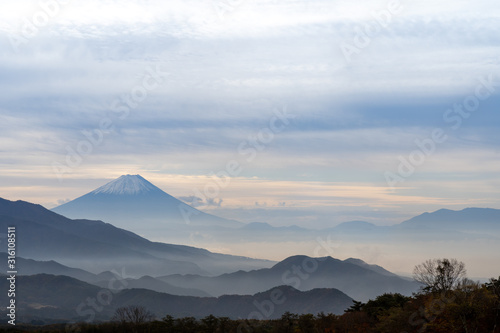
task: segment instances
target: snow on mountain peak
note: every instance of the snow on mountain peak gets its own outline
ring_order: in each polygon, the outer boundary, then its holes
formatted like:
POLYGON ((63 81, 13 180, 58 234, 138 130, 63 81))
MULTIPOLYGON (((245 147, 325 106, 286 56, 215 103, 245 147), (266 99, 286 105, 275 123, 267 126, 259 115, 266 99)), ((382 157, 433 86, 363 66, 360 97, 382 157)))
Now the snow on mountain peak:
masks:
POLYGON ((122 194, 130 195, 147 193, 147 192, 159 190, 158 188, 139 175, 123 175, 118 178, 106 184, 91 192, 91 194, 111 194, 124 195, 122 194))

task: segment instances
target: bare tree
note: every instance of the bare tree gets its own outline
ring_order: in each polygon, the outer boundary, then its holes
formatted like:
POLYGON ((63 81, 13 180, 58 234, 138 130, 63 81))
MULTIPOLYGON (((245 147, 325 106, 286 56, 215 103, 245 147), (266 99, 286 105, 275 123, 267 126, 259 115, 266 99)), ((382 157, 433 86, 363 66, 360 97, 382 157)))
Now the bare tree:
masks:
POLYGON ((131 305, 126 307, 121 307, 116 310, 113 319, 122 323, 130 323, 138 325, 147 322, 151 321, 156 317, 148 310, 142 306, 131 305))
POLYGON ((466 277, 465 264, 455 259, 448 259, 430 259, 419 265, 415 266, 413 273, 414 279, 424 285, 424 290, 434 292, 445 292, 456 288, 466 277))

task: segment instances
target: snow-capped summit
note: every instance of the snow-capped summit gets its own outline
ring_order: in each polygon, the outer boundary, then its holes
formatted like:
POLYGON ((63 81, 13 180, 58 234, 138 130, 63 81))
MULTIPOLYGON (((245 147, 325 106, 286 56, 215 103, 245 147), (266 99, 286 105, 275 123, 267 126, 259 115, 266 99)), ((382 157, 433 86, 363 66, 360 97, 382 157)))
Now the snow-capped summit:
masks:
POLYGON ((118 178, 82 196, 57 207, 51 210, 57 213, 73 219, 85 219, 102 220, 149 237, 157 236, 160 231, 164 231, 168 227, 179 230, 188 225, 208 226, 240 226, 240 222, 229 220, 208 214, 188 205, 165 192, 139 175, 123 175, 118 178))
POLYGON ((147 193, 152 191, 156 192, 161 190, 139 175, 122 175, 122 176, 106 184, 89 193, 92 194, 114 194, 121 195, 125 194, 129 195, 142 194, 147 193))

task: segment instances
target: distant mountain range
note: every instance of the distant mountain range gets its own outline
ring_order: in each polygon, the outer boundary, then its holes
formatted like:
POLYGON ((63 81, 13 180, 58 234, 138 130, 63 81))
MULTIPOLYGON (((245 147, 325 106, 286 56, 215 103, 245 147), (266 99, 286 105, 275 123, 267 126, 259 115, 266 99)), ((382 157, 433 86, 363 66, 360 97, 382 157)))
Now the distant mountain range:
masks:
MULTIPOLYGON (((113 290, 115 286, 109 283, 118 279, 123 282, 118 286, 122 289, 124 284, 129 289, 138 288, 147 289, 159 292, 173 294, 171 295, 189 296, 205 297, 212 296, 203 291, 191 288, 189 289, 173 286, 165 282, 147 275, 137 279, 135 279, 125 276, 121 276, 122 272, 116 271, 106 271, 99 274, 94 274, 81 269, 68 267, 54 261, 38 261, 30 259, 26 259, 18 256, 16 259, 18 275, 34 275, 41 274, 62 275, 74 278, 84 282, 113 290)), ((7 253, 0 252, 1 272, 6 272, 9 270, 7 266, 7 253)))
POLYGON ((113 276, 109 271, 122 275, 130 286, 136 288, 148 288, 157 291, 181 295, 202 296, 219 296, 227 293, 238 294, 254 294, 281 285, 288 284, 302 291, 318 288, 336 288, 357 299, 365 300, 385 292, 399 292, 408 294, 416 290, 418 286, 391 273, 378 266, 365 264, 362 260, 350 259, 342 261, 328 257, 321 259, 299 256, 292 257, 276 264, 270 261, 218 254, 202 249, 185 246, 151 242, 132 233, 100 221, 70 220, 40 206, 20 201, 14 202, 0 199, 0 228, 16 225, 18 235, 18 256, 37 260, 23 260, 19 274, 50 273, 68 275, 104 288, 113 276), (302 273, 294 271, 297 269, 306 270, 302 273), (43 263, 44 260, 55 260, 43 263), (62 265, 79 268, 74 269, 62 265))
MULTIPOLYGON (((416 282, 400 277, 378 265, 371 265, 357 258, 341 260, 330 257, 315 258, 299 255, 290 257, 280 262, 214 253, 199 247, 153 242, 134 233, 107 223, 111 220, 121 227, 128 225, 139 231, 149 230, 155 236, 168 236, 181 243, 195 232, 223 245, 226 241, 258 244, 314 240, 317 247, 319 236, 332 235, 341 242, 350 242, 370 248, 371 244, 418 244, 417 251, 436 243, 463 247, 464 241, 479 240, 487 245, 499 246, 500 238, 500 210, 473 208, 456 211, 442 209, 432 213, 426 213, 394 226, 379 226, 363 221, 346 222, 324 230, 312 230, 295 226, 276 227, 260 222, 246 224, 206 214, 177 200, 138 175, 134 176, 126 175, 54 210, 75 216, 100 218, 106 220, 71 219, 37 205, 22 201, 0 200, 0 230, 6 230, 8 226, 16 226, 19 279, 19 308, 26 318, 67 319, 83 320, 75 310, 83 300, 93 297, 103 289, 113 293, 113 303, 95 315, 97 319, 108 320, 116 307, 126 305, 144 305, 160 317, 169 314, 176 316, 205 316, 209 314, 245 318, 263 302, 273 297, 273 290, 279 289, 287 300, 273 311, 270 317, 278 317, 285 311, 300 313, 330 312, 341 313, 353 300, 366 301, 387 292, 409 295, 420 287, 416 282), (115 287, 110 281, 121 280, 125 289, 115 287), (190 212, 190 220, 186 221, 182 212, 190 212)), ((6 253, 0 253, 1 268, 6 262, 6 253)), ((0 279, 0 289, 6 283, 6 279, 0 279)), ((499 257, 494 251, 490 258, 499 257)))
POLYGON ((424 213, 401 223, 389 226, 380 226, 364 221, 354 221, 344 222, 332 227, 319 230, 306 229, 295 226, 285 227, 274 227, 266 223, 252 223, 231 231, 236 234, 238 230, 245 230, 247 239, 255 239, 268 236, 274 238, 279 233, 286 233, 287 237, 296 237, 300 235, 316 236, 328 233, 335 234, 340 238, 373 239, 402 240, 419 238, 429 240, 449 240, 470 239, 470 237, 495 239, 500 238, 500 210, 487 208, 468 208, 458 211, 443 209, 429 213, 424 213))
POLYGON ((336 288, 357 300, 366 301, 384 293, 400 293, 408 295, 418 290, 419 284, 402 278, 376 265, 369 265, 358 259, 348 259, 343 261, 329 257, 319 258, 313 258, 306 256, 294 256, 286 259, 269 268, 250 271, 240 271, 213 277, 207 277, 196 275, 170 275, 156 278, 172 285, 184 288, 194 288, 203 290, 212 295, 219 296, 228 293, 233 294, 251 294, 283 284, 290 285, 299 290, 305 291, 315 288, 336 288))
MULTIPOLYGON (((38 261, 18 257, 19 275, 29 275, 44 274, 63 275, 77 279, 99 287, 111 289, 116 288, 110 282, 118 279, 123 282, 118 286, 122 289, 124 284, 127 289, 140 288, 175 295, 204 297, 231 294, 245 295, 258 293, 279 285, 289 285, 301 291, 305 291, 317 288, 337 288, 355 299, 365 301, 386 292, 396 292, 409 295, 420 287, 417 283, 404 279, 376 265, 370 265, 359 259, 350 258, 343 261, 329 257, 319 258, 313 258, 305 256, 293 256, 282 261, 270 268, 247 271, 242 270, 213 277, 175 274, 171 275, 154 277, 145 275, 139 278, 121 277, 118 271, 106 271, 99 274, 95 274, 79 269, 67 267, 54 261, 38 261)), ((0 257, 5 266, 3 271, 7 271, 6 263, 7 253, 0 253, 0 257)))
POLYGON ((17 245, 19 256, 39 260, 54 260, 65 265, 81 268, 94 273, 123 269, 131 276, 161 275, 177 273, 192 274, 215 275, 240 269, 252 269, 272 266, 275 262, 214 253, 203 249, 186 246, 152 242, 131 232, 117 228, 110 224, 101 221, 79 220, 71 220, 46 209, 41 206, 21 201, 14 202, 6 200, 0 198, 0 230, 7 230, 7 226, 16 226, 18 235, 17 245))
POLYGON ((249 242, 259 242, 302 241, 306 239, 314 239, 326 233, 335 235, 346 240, 368 241, 373 240, 384 242, 397 240, 403 242, 416 239, 439 240, 459 240, 484 237, 492 239, 500 238, 500 210, 483 208, 469 208, 459 211, 442 209, 432 213, 425 213, 396 225, 390 226, 378 226, 368 222, 360 221, 345 222, 333 227, 320 230, 314 230, 296 226, 276 227, 264 222, 256 222, 245 224, 237 221, 225 219, 201 212, 166 193, 139 175, 124 175, 81 197, 53 209, 57 213, 73 218, 98 219, 137 233, 151 239, 189 244, 194 240, 205 247, 209 244, 222 244, 236 241, 249 242))
MULTIPOLYGON (((233 319, 244 318, 279 318, 284 312, 288 312, 301 314, 310 313, 316 314, 320 312, 342 314, 344 310, 352 304, 352 299, 337 289, 315 289, 305 292, 299 291, 289 286, 277 286, 269 290, 252 295, 227 295, 219 297, 203 297, 177 296, 144 289, 126 289, 114 292, 65 276, 58 276, 43 274, 28 276, 20 276, 17 280, 18 291, 17 300, 17 312, 18 322, 28 322, 32 320, 57 319, 55 320, 81 322, 89 320, 110 320, 116 308, 131 305, 144 306, 160 319, 167 315, 178 317, 192 316, 200 318, 210 315, 229 317, 233 319), (95 306, 91 306, 90 300, 94 300, 95 306)), ((4 277, 0 282, 0 290, 8 290, 8 282, 4 277)))
POLYGON ((445 209, 441 209, 431 213, 424 213, 398 225, 399 228, 428 228, 448 230, 452 230, 471 233, 483 232, 490 233, 493 231, 500 231, 500 210, 487 208, 467 208, 460 211, 456 211, 445 209))

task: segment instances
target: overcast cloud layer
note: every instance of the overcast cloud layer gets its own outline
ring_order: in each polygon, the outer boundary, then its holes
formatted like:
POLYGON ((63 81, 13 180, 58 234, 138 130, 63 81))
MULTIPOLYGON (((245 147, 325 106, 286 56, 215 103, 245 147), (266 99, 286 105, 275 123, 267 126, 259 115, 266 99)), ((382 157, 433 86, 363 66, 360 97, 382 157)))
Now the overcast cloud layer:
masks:
POLYGON ((487 207, 500 208, 500 133, 499 129, 500 85, 500 8, 495 0, 467 1, 325 1, 317 0, 263 1, 52 1, 22 1, 0 5, 0 196, 37 202, 50 208, 79 196, 123 174, 140 174, 167 192, 186 200, 202 194, 197 207, 218 215, 246 221, 264 221, 277 225, 295 224, 315 228, 330 226, 349 220, 365 220, 381 224, 391 224, 420 213, 441 208, 487 207), (227 162, 236 160, 240 167, 230 180, 211 192, 208 184, 218 183, 212 175, 227 172, 227 162))

